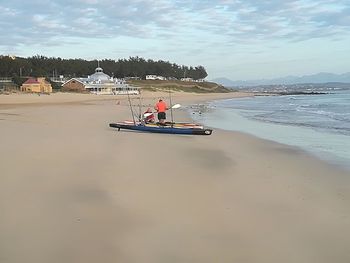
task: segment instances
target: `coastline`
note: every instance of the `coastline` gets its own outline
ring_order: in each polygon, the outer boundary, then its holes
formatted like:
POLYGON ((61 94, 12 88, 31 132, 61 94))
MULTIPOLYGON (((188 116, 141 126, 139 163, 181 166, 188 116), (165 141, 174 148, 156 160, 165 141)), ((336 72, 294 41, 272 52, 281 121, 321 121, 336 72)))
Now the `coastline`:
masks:
POLYGON ((191 107, 191 115, 193 120, 201 123, 215 129, 223 129, 229 131, 241 132, 260 139, 278 143, 303 151, 313 156, 318 159, 338 168, 350 172, 349 160, 350 156, 345 152, 348 148, 346 143, 348 139, 345 135, 340 134, 330 137, 328 133, 324 133, 319 131, 314 131, 301 126, 292 126, 284 125, 279 123, 259 121, 242 116, 239 109, 230 108, 229 111, 217 106, 221 102, 225 102, 226 99, 208 101, 207 103, 197 104, 191 107), (343 142, 338 153, 333 147, 333 145, 338 145, 343 142))
MULTIPOLYGON (((2 148, 0 159, 0 208, 3 212, 0 216, 0 258, 12 262, 164 262, 346 262, 350 261, 347 245, 350 241, 349 219, 350 183, 349 174, 306 153, 284 145, 260 139, 243 133, 216 129, 211 136, 190 136, 138 133, 125 131, 117 132, 108 127, 108 122, 131 118, 126 97, 105 97, 68 95, 64 98, 51 95, 42 100, 42 96, 25 98, 21 101, 0 97, 0 141, 2 148)), ((233 94, 179 94, 172 95, 174 102, 188 105, 228 97, 233 94)), ((168 93, 146 94, 143 104, 153 103, 156 97, 168 97, 168 93)), ((177 111, 177 122, 190 118, 185 111, 177 111)))

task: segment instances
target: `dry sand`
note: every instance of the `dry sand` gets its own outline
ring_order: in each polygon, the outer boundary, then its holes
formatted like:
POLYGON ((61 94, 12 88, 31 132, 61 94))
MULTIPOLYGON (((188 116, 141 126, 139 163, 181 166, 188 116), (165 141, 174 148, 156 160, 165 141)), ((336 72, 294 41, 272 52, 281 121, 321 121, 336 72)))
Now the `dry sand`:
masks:
MULTIPOLYGON (((164 135, 111 130, 108 126, 109 122, 131 118, 125 97, 116 97, 70 94, 55 94, 48 96, 26 95, 0 96, 0 263, 54 263, 99 262, 108 263, 221 262, 247 262, 350 263, 350 186, 349 173, 327 164, 299 150, 239 133, 217 130, 210 136, 164 135)), ((185 104, 230 96, 221 94, 213 95, 175 94, 172 101, 185 104)), ((142 104, 148 104, 154 99, 167 94, 146 94, 142 104)), ((189 119, 184 112, 177 112, 178 121, 189 119)))

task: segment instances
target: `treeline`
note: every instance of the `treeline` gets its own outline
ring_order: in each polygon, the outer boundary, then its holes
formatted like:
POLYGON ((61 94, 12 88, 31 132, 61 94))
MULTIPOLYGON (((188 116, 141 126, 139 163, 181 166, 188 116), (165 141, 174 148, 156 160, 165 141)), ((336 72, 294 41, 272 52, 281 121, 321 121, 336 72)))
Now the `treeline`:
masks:
MULTIPOLYGON (((97 60, 89 61, 81 59, 67 59, 48 57, 38 55, 33 57, 23 58, 17 57, 14 59, 7 56, 0 56, 0 77, 13 77, 13 78, 26 76, 39 77, 57 77, 61 75, 65 77, 84 77, 93 74, 98 64, 97 60)), ((104 73, 117 78, 134 77, 138 77, 144 79, 146 75, 158 75, 169 78, 171 77, 179 79, 184 78, 202 79, 207 76, 207 72, 203 66, 190 67, 160 60, 156 61, 149 59, 148 60, 138 57, 130 57, 127 59, 112 60, 108 59, 100 60, 99 64, 103 69, 104 73)))

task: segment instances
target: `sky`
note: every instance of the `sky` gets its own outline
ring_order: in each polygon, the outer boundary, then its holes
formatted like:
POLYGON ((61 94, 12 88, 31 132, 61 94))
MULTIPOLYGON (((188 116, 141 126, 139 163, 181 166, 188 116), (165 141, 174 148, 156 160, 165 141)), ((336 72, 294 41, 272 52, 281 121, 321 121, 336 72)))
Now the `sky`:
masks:
POLYGON ((195 66, 202 65, 207 69, 208 79, 224 77, 234 80, 268 79, 292 75, 299 76, 325 72, 340 74, 350 71, 350 0, 186 0, 9 0, 0 0, 0 54, 24 57, 43 55, 48 57, 79 58, 88 60, 103 59, 119 59, 137 56, 148 59, 169 61, 180 65, 195 66))

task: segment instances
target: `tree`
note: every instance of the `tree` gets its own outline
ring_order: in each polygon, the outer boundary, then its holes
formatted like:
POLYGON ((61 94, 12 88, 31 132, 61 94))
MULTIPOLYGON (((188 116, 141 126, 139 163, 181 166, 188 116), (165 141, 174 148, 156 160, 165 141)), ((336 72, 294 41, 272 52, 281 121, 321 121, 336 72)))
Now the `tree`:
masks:
MULTIPOLYGON (((28 58, 19 58, 13 59, 7 56, 0 56, 0 77, 9 77, 14 76, 24 77, 22 76, 44 77, 48 78, 54 76, 63 75, 67 77, 85 77, 93 73, 98 64, 97 60, 88 61, 81 59, 66 59, 50 57, 50 58, 40 55, 36 55, 28 58)), ((126 59, 113 60, 109 59, 101 60, 99 63, 106 74, 120 78, 129 77, 137 77, 144 78, 148 75, 152 74, 159 75, 166 77, 174 77, 178 79, 185 77, 190 77, 196 79, 205 78, 207 75, 204 66, 190 67, 161 60, 155 61, 151 59, 146 60, 146 59, 137 56, 126 59)))

